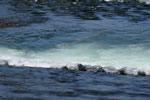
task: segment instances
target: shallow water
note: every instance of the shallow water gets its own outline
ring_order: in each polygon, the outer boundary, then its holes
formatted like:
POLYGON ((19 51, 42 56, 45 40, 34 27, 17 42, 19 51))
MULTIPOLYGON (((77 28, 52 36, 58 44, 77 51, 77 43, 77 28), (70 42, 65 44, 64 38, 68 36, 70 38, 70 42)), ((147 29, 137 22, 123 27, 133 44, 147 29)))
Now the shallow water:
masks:
POLYGON ((135 0, 131 1, 125 0, 123 2, 119 0, 115 1, 108 0, 104 1, 92 0, 85 0, 81 1, 75 0, 69 1, 71 0, 39 0, 36 2, 33 0, 30 1, 26 0, 18 1, 20 0, 0 0, 0 50, 1 90, 7 89, 4 91, 0 92, 1 98, 6 99, 46 99, 50 98, 60 100, 62 95, 64 100, 81 99, 81 100, 104 99, 122 99, 131 99, 135 98, 141 100, 148 100, 150 97, 149 90, 150 88, 148 84, 149 80, 149 77, 131 76, 130 75, 135 75, 150 76, 150 38, 149 40, 150 32, 150 9, 149 0, 135 0), (35 67, 33 68, 26 68, 28 67, 35 67), (124 74, 122 75, 115 75, 117 74, 124 74), (124 75, 128 75, 130 76, 122 76, 124 75))

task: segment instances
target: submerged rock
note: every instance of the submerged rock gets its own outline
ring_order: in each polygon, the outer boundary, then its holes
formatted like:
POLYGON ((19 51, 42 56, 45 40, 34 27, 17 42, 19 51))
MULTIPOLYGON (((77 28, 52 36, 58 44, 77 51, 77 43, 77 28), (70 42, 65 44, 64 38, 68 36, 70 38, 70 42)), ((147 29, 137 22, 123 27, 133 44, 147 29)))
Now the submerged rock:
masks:
POLYGON ((13 21, 10 21, 10 18, 0 18, 0 28, 12 27, 23 26, 17 22, 13 21))

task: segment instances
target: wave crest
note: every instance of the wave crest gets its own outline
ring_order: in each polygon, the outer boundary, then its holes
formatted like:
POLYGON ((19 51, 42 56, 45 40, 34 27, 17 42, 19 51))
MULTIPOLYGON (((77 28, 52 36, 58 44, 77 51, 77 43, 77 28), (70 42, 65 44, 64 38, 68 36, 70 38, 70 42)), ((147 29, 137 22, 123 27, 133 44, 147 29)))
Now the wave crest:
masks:
POLYGON ((103 67, 99 65, 88 65, 84 64, 70 63, 59 63, 45 62, 41 62, 29 61, 25 61, 21 60, 23 61, 19 60, 21 61, 9 60, 0 60, 0 65, 12 66, 21 67, 21 66, 26 67, 37 67, 52 68, 57 68, 61 69, 74 70, 82 71, 95 72, 102 72, 115 74, 124 75, 134 75, 145 76, 149 76, 150 74, 150 70, 143 69, 133 68, 125 67, 117 69, 117 68, 110 66, 103 67))

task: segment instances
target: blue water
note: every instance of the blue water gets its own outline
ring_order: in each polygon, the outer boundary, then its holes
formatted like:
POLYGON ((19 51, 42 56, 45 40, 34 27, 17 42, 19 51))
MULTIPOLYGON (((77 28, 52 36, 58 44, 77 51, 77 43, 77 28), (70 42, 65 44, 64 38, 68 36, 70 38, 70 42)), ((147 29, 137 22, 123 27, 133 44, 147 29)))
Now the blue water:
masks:
POLYGON ((33 0, 21 0, 23 1, 15 0, 1 0, 0 3, 0 63, 0 70, 1 74, 0 89, 1 89, 0 96, 3 99, 12 99, 16 100, 25 99, 46 100, 49 98, 61 100, 61 96, 63 100, 78 99, 85 100, 102 99, 107 100, 111 99, 118 100, 126 99, 128 100, 132 99, 147 100, 150 98, 149 90, 150 60, 150 38, 149 40, 150 32, 150 0, 132 0, 134 1, 123 0, 124 2, 118 1, 111 1, 85 0, 81 1, 75 0, 39 0, 36 2, 33 0))
POLYGON ((134 100, 132 99, 141 100, 149 100, 150 96, 150 86, 149 81, 150 83, 150 78, 148 77, 120 75, 112 74, 100 73, 88 72, 69 70, 40 68, 20 67, 16 67, 0 66, 0 96, 1 100, 11 100, 9 99, 18 100, 71 100, 123 100, 134 100))

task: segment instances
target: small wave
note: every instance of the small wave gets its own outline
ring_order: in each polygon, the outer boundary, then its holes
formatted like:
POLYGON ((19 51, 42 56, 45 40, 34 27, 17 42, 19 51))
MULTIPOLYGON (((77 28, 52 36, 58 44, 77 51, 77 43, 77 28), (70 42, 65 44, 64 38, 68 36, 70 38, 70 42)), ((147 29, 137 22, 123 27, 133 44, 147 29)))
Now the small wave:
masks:
POLYGON ((44 62, 31 61, 19 60, 21 61, 17 60, 19 61, 11 60, 2 60, 1 58, 0 63, 0 65, 14 66, 19 67, 21 66, 26 67, 35 67, 50 68, 57 68, 61 69, 74 70, 82 71, 95 72, 102 72, 115 74, 124 75, 131 75, 146 76, 150 76, 150 70, 142 69, 135 68, 125 67, 117 69, 117 68, 110 66, 106 66, 104 67, 100 65, 88 65, 84 64, 72 63, 62 63, 46 62, 42 61, 44 62))
POLYGON ((85 71, 100 72, 129 75, 142 75, 149 76, 150 74, 150 70, 149 65, 150 67, 149 59, 150 59, 148 55, 150 54, 150 51, 142 46, 136 45, 131 45, 126 47, 120 47, 122 46, 104 49, 103 45, 99 46, 101 47, 96 46, 101 44, 97 44, 91 43, 93 44, 77 44, 73 46, 66 46, 62 45, 57 48, 46 50, 43 52, 28 51, 12 49, 1 47, 0 50, 1 57, 0 58, 0 65, 17 66, 41 67, 46 68, 55 68, 64 69, 85 71))

